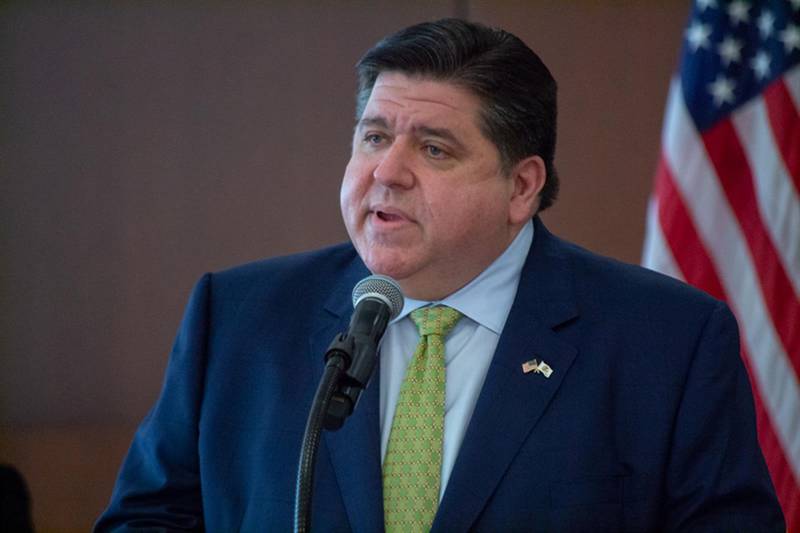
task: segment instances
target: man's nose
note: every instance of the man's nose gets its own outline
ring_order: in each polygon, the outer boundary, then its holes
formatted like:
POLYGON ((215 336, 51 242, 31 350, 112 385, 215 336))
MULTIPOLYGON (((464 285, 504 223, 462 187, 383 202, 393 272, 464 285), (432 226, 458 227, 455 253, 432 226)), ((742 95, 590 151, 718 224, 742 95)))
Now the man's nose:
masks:
POLYGON ((387 187, 409 188, 413 186, 414 176, 409 164, 412 156, 411 147, 407 146, 402 142, 396 140, 382 153, 382 157, 373 171, 373 178, 379 183, 387 187))

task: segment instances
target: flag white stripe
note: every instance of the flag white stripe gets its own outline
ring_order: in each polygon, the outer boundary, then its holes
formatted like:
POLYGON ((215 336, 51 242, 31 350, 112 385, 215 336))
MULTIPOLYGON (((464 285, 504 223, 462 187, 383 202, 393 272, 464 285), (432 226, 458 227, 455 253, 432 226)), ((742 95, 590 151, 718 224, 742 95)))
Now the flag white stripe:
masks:
POLYGON ((652 196, 648 204, 647 215, 647 227, 643 253, 642 264, 646 267, 683 281, 684 279, 676 263, 671 250, 665 238, 658 220, 658 198, 652 196))
POLYGON ((777 148, 769 121, 766 106, 762 98, 756 98, 734 113, 732 120, 753 173, 760 214, 771 236, 777 252, 794 288, 795 296, 800 295, 800 239, 797 231, 800 226, 800 201, 782 157, 777 148))
POLYGON ((800 64, 787 72, 784 76, 784 82, 787 87, 788 91, 792 97, 796 109, 800 109, 800 64))
POLYGON ((730 305, 738 317, 744 343, 751 358, 750 364, 757 387, 772 420, 774 430, 796 479, 800 479, 800 405, 800 384, 770 320, 755 272, 752 259, 735 217, 728 204, 695 126, 684 103, 680 83, 672 83, 666 112, 663 142, 665 157, 680 192, 693 218, 701 239, 720 275, 722 284, 728 296, 730 305))

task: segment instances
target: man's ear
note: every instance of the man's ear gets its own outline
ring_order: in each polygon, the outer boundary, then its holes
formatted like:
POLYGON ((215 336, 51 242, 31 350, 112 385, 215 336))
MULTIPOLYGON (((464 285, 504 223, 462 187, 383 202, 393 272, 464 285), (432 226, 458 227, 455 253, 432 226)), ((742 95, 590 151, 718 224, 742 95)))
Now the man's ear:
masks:
POLYGON ((540 199, 540 193, 546 182, 547 178, 545 163, 540 156, 535 155, 523 159, 515 165, 509 177, 513 182, 514 186, 510 200, 509 221, 512 225, 523 224, 533 216, 538 210, 540 199))

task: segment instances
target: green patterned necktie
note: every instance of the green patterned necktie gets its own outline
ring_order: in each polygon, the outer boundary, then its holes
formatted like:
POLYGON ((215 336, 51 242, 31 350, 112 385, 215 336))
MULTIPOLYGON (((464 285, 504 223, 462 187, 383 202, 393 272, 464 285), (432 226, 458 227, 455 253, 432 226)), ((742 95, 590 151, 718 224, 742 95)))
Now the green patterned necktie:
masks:
POLYGON ((444 339, 462 316, 457 310, 443 306, 419 308, 410 314, 419 331, 420 339, 401 386, 383 467, 383 491, 385 526, 387 533, 429 531, 438 506, 441 478, 445 396, 445 350, 444 339))

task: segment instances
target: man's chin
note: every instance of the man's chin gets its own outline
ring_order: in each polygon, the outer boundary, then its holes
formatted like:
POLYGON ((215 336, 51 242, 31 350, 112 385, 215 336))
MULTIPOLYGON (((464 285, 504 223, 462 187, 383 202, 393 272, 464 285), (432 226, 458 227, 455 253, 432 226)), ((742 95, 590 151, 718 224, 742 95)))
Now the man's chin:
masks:
POLYGON ((362 259, 369 270, 374 274, 378 274, 390 277, 400 282, 410 276, 414 272, 408 263, 408 253, 390 253, 392 254, 381 253, 361 254, 362 259))

